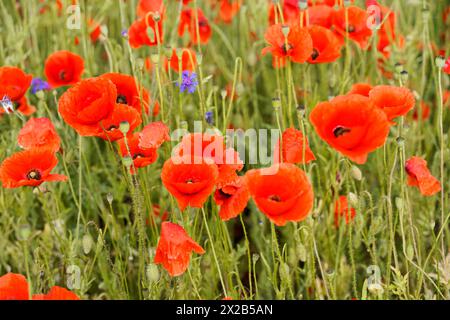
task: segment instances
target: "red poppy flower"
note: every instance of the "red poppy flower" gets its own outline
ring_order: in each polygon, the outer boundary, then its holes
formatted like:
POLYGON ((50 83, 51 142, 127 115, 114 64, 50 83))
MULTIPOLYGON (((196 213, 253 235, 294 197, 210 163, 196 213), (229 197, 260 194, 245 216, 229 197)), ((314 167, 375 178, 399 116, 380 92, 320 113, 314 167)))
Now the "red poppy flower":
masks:
POLYGON ((354 95, 340 96, 335 98, 329 102, 323 102, 318 104, 312 111, 310 115, 310 119, 318 135, 332 147, 358 164, 363 164, 367 161, 367 157, 369 153, 382 146, 385 142, 389 133, 390 124, 384 112, 374 106, 370 99, 361 95, 353 94, 354 95))
POLYGON ((234 181, 237 177, 236 172, 242 170, 243 164, 238 154, 234 149, 226 147, 223 136, 198 133, 190 134, 184 136, 179 146, 176 147, 173 153, 179 156, 189 157, 192 164, 194 160, 204 158, 212 160, 218 167, 219 175, 217 182, 218 189, 223 185, 234 181))
POLYGON ((378 5, 380 9, 380 21, 383 21, 379 30, 378 29, 378 34, 379 40, 377 46, 378 51, 384 53, 388 58, 389 52, 385 49, 397 40, 396 31, 396 14, 388 8, 384 6, 378 5))
POLYGON ((29 291, 28 284, 26 279, 23 275, 11 273, 8 273, 0 277, 0 300, 29 300, 29 291))
MULTIPOLYGON (((297 0, 285 0, 281 5, 284 21, 284 23, 297 23, 299 18, 299 14, 300 10, 299 9, 297 0)), ((270 25, 276 24, 282 22, 278 8, 271 2, 269 9, 269 21, 270 25)))
POLYGON ((312 26, 307 29, 312 39, 313 45, 313 50, 311 55, 308 60, 308 63, 314 64, 323 63, 328 63, 336 61, 340 57, 341 53, 342 44, 334 33, 328 29, 320 26, 312 26))
POLYGON ((132 48, 139 48, 142 46, 155 46, 159 43, 163 43, 163 39, 162 20, 161 20, 156 24, 151 15, 149 15, 144 18, 135 21, 130 27, 128 31, 129 43, 132 48), (150 32, 151 37, 148 36, 150 32))
POLYGON ((47 78, 48 83, 54 88, 59 88, 57 87, 72 85, 80 81, 82 74, 84 70, 84 62, 82 58, 78 55, 68 51, 58 51, 51 54, 47 59, 45 63, 45 74, 47 78))
POLYGON ((409 186, 417 186, 423 196, 431 196, 435 194, 441 190, 441 185, 439 181, 431 174, 427 166, 427 162, 423 159, 419 157, 413 157, 406 161, 405 168, 408 175, 408 182, 407 182, 409 186))
POLYGON ((99 78, 109 79, 116 87, 117 91, 117 96, 116 103, 130 106, 137 110, 141 114, 144 110, 146 114, 149 111, 150 99, 148 91, 137 84, 135 78, 129 75, 118 73, 107 73, 100 76, 99 78))
POLYGON ((409 111, 413 109, 415 105, 415 98, 413 94, 409 89, 402 87, 389 86, 385 85, 380 85, 382 86, 377 86, 372 89, 369 94, 369 98, 373 101, 376 106, 381 109, 385 112, 389 120, 391 120, 397 117, 406 115, 409 111))
POLYGON ((30 85, 32 80, 32 76, 25 74, 20 68, 12 67, 5 66, 0 68, 0 101, 6 95, 12 102, 18 101, 24 96, 30 85))
MULTIPOLYGON (((183 48, 185 49, 182 49, 181 67, 181 71, 195 71, 196 66, 197 64, 197 60, 195 51, 192 50, 187 48, 183 48)), ((170 64, 166 59, 166 71, 168 68, 169 65, 173 71, 177 72, 180 72, 180 66, 179 59, 177 55, 177 50, 173 48, 173 53, 171 58, 170 59, 170 64)))
POLYGON ((18 143, 20 147, 26 150, 38 147, 44 147, 56 152, 60 149, 60 138, 57 133, 53 124, 50 119, 46 118, 33 118, 28 121, 20 131, 18 137, 18 143))
POLYGON ((177 200, 180 210, 183 211, 188 205, 195 208, 201 208, 206 201, 213 190, 218 177, 218 170, 217 166, 211 159, 207 159, 195 157, 193 159, 189 155, 182 157, 173 157, 165 162, 161 174, 161 179, 164 185, 167 189, 177 200))
POLYGON ((241 0, 220 0, 220 7, 219 14, 218 18, 222 21, 226 23, 231 23, 234 17, 240 9, 241 5, 241 0))
POLYGON ((444 66, 444 67, 443 71, 448 74, 450 74, 450 57, 449 57, 444 66))
POLYGON ((161 122, 153 122, 144 127, 141 133, 140 132, 139 148, 146 149, 151 149, 158 148, 165 142, 170 140, 169 132, 169 128, 165 124, 161 122))
POLYGON ((33 295, 32 299, 35 300, 80 300, 80 298, 74 293, 64 288, 57 286, 53 286, 47 294, 39 294, 33 295))
POLYGON ((281 163, 265 169, 250 170, 246 174, 247 185, 250 193, 258 208, 276 225, 283 226, 289 221, 295 222, 304 220, 312 209, 314 196, 312 188, 305 173, 295 165, 287 163, 281 163))
POLYGON ((141 117, 138 111, 123 104, 116 104, 115 108, 108 118, 105 119, 100 122, 101 131, 96 136, 105 140, 114 141, 124 138, 124 136, 120 129, 120 124, 123 122, 127 122, 129 125, 129 133, 133 132, 142 122, 141 117))
POLYGON ((348 200, 346 196, 340 196, 338 200, 335 203, 334 213, 335 217, 335 223, 336 227, 339 227, 340 221, 340 220, 343 216, 345 219, 346 224, 347 224, 352 220, 353 220, 356 214, 356 210, 355 209, 350 207, 348 203, 348 200))
POLYGON ((219 216, 222 220, 226 221, 236 217, 243 212, 250 198, 250 194, 246 184, 246 180, 242 177, 238 177, 234 182, 230 183, 215 191, 214 198, 216 204, 220 206, 219 216))
POLYGON ((192 44, 196 44, 199 42, 202 44, 206 44, 211 37, 212 33, 212 29, 207 18, 204 15, 203 11, 200 9, 198 9, 196 19, 196 12, 192 9, 186 9, 181 12, 179 28, 178 29, 178 33, 180 37, 183 36, 186 30, 189 32, 192 44), (198 32, 200 37, 198 40, 197 33, 197 29, 196 22, 198 18, 198 32))
POLYGON ((341 8, 337 11, 334 11, 332 17, 332 22, 334 29, 340 36, 345 37, 348 35, 349 38, 357 43, 360 47, 364 49, 367 47, 368 41, 372 34, 372 32, 367 26, 368 15, 366 11, 356 6, 352 6, 345 8, 341 8), (348 26, 346 23, 346 10, 348 10, 348 26))
MULTIPOLYGON (((309 20, 305 25, 315 25, 324 27, 328 29, 330 29, 332 24, 332 20, 333 8, 327 5, 317 5, 308 8, 308 12, 309 20)), ((305 13, 304 17, 305 23, 307 15, 305 13)))
POLYGON ((90 18, 88 22, 89 31, 90 33, 89 35, 92 43, 93 43, 97 42, 100 37, 101 33, 101 25, 97 22, 91 18, 90 18))
POLYGON ((288 58, 297 63, 304 63, 310 58, 313 51, 313 43, 310 34, 306 29, 300 28, 294 25, 289 26, 287 25, 276 24, 269 27, 265 34, 265 38, 270 46, 263 49, 262 54, 264 55, 270 52, 274 59, 274 63, 278 58, 278 63, 274 65, 282 66, 285 62, 285 59, 288 58), (283 28, 288 28, 289 32, 286 38, 283 33, 283 28))
POLYGON ((125 143, 125 139, 118 140, 119 149, 122 157, 130 156, 133 160, 134 166, 130 168, 131 173, 134 174, 136 173, 135 169, 145 167, 153 163, 157 160, 158 154, 156 148, 152 149, 141 149, 139 146, 140 136, 140 132, 133 133, 135 134, 127 136, 127 144, 125 143), (128 153, 127 145, 128 145, 129 151, 128 153))
POLYGON ((161 232, 154 259, 154 263, 162 265, 172 277, 178 276, 184 273, 188 268, 192 251, 200 254, 204 254, 204 249, 190 237, 182 227, 176 224, 169 222, 163 222, 161 226, 161 232))
POLYGON ((115 108, 117 97, 117 90, 114 84, 110 80, 99 78, 93 78, 81 81, 68 90, 60 97, 58 105, 59 111, 63 119, 82 136, 97 136, 102 130, 100 124, 101 121, 109 117, 115 108))
POLYGON ((58 160, 51 149, 36 148, 19 152, 4 160, 0 167, 0 179, 2 182, 4 188, 15 188, 23 186, 31 186, 35 187, 40 185, 44 182, 57 181, 63 181, 67 180, 67 176, 56 174, 51 174, 51 172, 57 164, 58 160))
MULTIPOLYGON (((316 159, 314 155, 309 146, 308 138, 305 142, 302 132, 296 129, 292 128, 288 128, 283 132, 282 137, 282 159, 284 162, 296 164, 297 163, 308 163, 316 159)), ((279 140, 275 146, 275 150, 279 153, 279 140)))
POLYGON ((364 83, 358 83, 354 84, 348 94, 357 94, 362 95, 366 97, 370 97, 369 96, 370 91, 374 88, 370 84, 364 83))
POLYGON ((430 116, 431 110, 428 104, 427 104, 423 101, 421 101, 421 102, 418 107, 418 108, 415 109, 413 115, 413 119, 417 121, 420 117, 423 120, 425 120, 429 118, 430 116))
POLYGON ((137 13, 138 17, 143 18, 149 13, 158 13, 162 16, 163 16, 165 9, 163 2, 163 0, 139 0, 139 2, 137 6, 137 13))

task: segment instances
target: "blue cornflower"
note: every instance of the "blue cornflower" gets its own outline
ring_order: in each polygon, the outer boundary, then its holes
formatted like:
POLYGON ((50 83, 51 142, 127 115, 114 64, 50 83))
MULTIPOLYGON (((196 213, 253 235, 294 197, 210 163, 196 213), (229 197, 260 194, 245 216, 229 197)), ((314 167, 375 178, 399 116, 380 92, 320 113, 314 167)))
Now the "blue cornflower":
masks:
POLYGON ((33 78, 31 84, 31 92, 32 94, 36 94, 36 92, 46 90, 50 90, 51 88, 51 86, 45 81, 40 78, 33 78))
POLYGON ((3 108, 7 114, 14 113, 14 105, 13 103, 7 95, 6 95, 4 96, 3 97, 1 101, 0 99, 0 104, 3 108))
POLYGON ((180 91, 183 92, 188 91, 186 92, 191 93, 191 94, 195 92, 197 85, 198 87, 197 75, 196 73, 187 71, 183 71, 182 74, 182 79, 181 83, 176 83, 177 86, 180 87, 180 91))
POLYGON ((212 111, 207 111, 205 114, 205 118, 206 122, 210 125, 213 125, 214 123, 214 116, 212 111))
POLYGON ((129 37, 128 36, 128 29, 123 29, 121 32, 121 36, 125 38, 129 37))

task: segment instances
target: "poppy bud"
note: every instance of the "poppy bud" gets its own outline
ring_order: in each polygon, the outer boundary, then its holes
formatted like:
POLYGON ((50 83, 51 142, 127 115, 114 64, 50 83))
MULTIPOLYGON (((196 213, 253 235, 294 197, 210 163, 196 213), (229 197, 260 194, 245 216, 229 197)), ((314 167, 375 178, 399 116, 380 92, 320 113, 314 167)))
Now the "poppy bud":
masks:
POLYGON ((93 244, 93 240, 90 234, 85 234, 82 239, 82 243, 83 251, 86 255, 91 251, 93 244))
POLYGON ((306 109, 304 105, 298 105, 296 109, 297 109, 298 113, 303 117, 304 117, 306 109))
POLYGON ((396 63, 395 65, 395 69, 396 73, 401 74, 401 73, 404 69, 402 64, 400 63, 396 63))
POLYGON ((165 46, 164 51, 164 53, 166 57, 168 60, 169 61, 171 60, 173 52, 173 49, 169 46, 165 46))
POLYGON ((225 99, 227 96, 227 91, 225 90, 221 90, 221 95, 222 99, 225 99))
POLYGON ((403 82, 407 82, 409 78, 409 73, 406 71, 402 71, 400 74, 403 82))
POLYGON ((361 171, 357 166, 353 165, 350 170, 350 173, 353 178, 358 181, 361 181, 362 179, 362 175, 361 171))
POLYGON ((298 243, 296 247, 296 253, 300 261, 305 262, 307 259, 307 252, 305 247, 302 243, 298 243))
POLYGON ((396 138, 397 145, 401 148, 403 148, 405 143, 405 139, 403 137, 400 137, 396 138))
POLYGON ((368 287, 369 292, 375 295, 379 295, 383 293, 384 291, 384 290, 381 284, 377 283, 371 283, 373 284, 369 284, 368 287))
POLYGON ((158 54, 151 54, 151 60, 153 64, 159 64, 160 60, 160 58, 158 54))
POLYGON ((154 22, 156 22, 156 23, 160 21, 161 20, 161 16, 159 12, 157 11, 153 13, 152 17, 154 22))
POLYGON ((260 258, 259 254, 255 253, 252 255, 252 259, 255 264, 259 259, 260 258))
POLYGON ((113 201, 113 197, 112 193, 109 192, 106 197, 107 200, 110 205, 111 205, 113 201))
POLYGON ((402 198, 398 197, 396 197, 395 200, 396 207, 399 211, 403 209, 403 205, 404 203, 402 198))
POLYGON ((348 201, 352 208, 353 207, 355 208, 358 207, 358 196, 355 194, 351 192, 348 195, 348 201))
POLYGON ((146 272, 147 278, 150 283, 153 283, 158 281, 160 277, 160 273, 156 264, 151 264, 146 267, 146 272))
POLYGON ((36 94, 36 95, 39 100, 43 100, 45 99, 45 95, 43 90, 39 90, 41 91, 37 91, 36 94))
POLYGON ((28 240, 31 234, 31 229, 29 225, 25 224, 20 226, 16 233, 17 239, 23 241, 28 240))

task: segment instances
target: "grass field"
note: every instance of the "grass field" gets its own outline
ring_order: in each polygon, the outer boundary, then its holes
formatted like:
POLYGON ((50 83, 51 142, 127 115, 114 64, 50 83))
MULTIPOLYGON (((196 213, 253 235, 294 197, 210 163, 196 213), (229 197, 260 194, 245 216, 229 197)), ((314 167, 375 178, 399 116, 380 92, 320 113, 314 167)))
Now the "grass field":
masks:
POLYGON ((450 299, 450 172, 449 168, 450 90, 450 6, 449 0, 322 0, 303 1, 281 0, 96 0, 2 0, 0 10, 0 182, 0 299, 215 299, 345 299, 450 299), (232 147, 224 144, 240 139, 242 132, 247 138, 232 147), (227 129, 239 134, 226 140, 227 129))

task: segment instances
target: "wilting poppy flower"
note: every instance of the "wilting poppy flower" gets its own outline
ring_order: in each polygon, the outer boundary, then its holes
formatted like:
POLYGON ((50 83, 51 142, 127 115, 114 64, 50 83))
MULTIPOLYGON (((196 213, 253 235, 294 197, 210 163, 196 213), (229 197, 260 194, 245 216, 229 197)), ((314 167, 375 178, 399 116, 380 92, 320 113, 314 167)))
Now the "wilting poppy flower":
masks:
POLYGON ((242 177, 238 177, 235 181, 223 186, 215 191, 214 195, 214 199, 217 205, 221 206, 220 207, 219 215, 222 220, 226 221, 234 218, 244 211, 250 198, 250 194, 246 184, 246 180, 242 177))
POLYGON ((334 211, 335 219, 335 224, 337 228, 338 227, 340 222, 340 220, 343 216, 345 219, 346 224, 347 224, 354 218, 356 214, 356 210, 355 209, 350 207, 348 203, 348 200, 346 196, 340 196, 338 200, 335 203, 334 211))
POLYGON ((80 300, 80 298, 74 293, 64 288, 57 286, 53 286, 47 294, 37 294, 33 295, 32 299, 35 300, 55 300, 53 301, 60 300, 80 300))
POLYGON ((450 57, 449 57, 444 66, 444 67, 443 71, 448 74, 450 74, 450 57))
POLYGON ((18 101, 23 97, 30 86, 32 80, 32 76, 25 74, 20 68, 12 67, 5 66, 0 68, 0 99, 6 96, 13 102, 18 101))
POLYGON ((405 168, 408 175, 408 182, 407 182, 409 186, 417 186, 423 196, 431 196, 435 194, 441 190, 441 185, 439 181, 431 174, 427 166, 427 162, 423 159, 419 157, 413 157, 406 161, 405 168))
POLYGON ((207 159, 195 157, 193 158, 188 155, 183 157, 173 157, 165 162, 161 174, 161 179, 164 185, 167 189, 177 200, 180 210, 183 211, 188 205, 195 208, 201 208, 206 201, 213 190, 218 177, 218 167, 211 159, 207 159))
POLYGON ((312 209, 313 203, 313 191, 310 183, 305 173, 295 165, 287 163, 281 163, 268 168, 247 171, 246 175, 247 185, 251 195, 257 206, 275 225, 283 226, 289 221, 295 222, 304 220, 312 209))
POLYGON ((143 149, 151 149, 158 148, 166 141, 170 141, 169 129, 164 123, 160 122, 153 122, 144 127, 140 134, 139 147, 143 149))
POLYGON ((368 154, 373 151, 382 146, 385 142, 389 133, 390 124, 384 112, 378 108, 374 106, 370 99, 361 95, 353 94, 354 95, 340 96, 328 102, 319 103, 312 111, 310 115, 310 119, 318 135, 332 147, 358 164, 364 164, 367 160, 368 154))
POLYGON ((341 8, 337 11, 334 11, 332 17, 332 23, 337 34, 343 37, 348 36, 352 40, 359 44, 360 47, 364 49, 367 47, 368 41, 372 34, 372 32, 367 26, 368 15, 366 11, 356 6, 351 6, 346 8, 341 8), (348 26, 346 23, 346 10, 348 10, 348 26))
POLYGON ((197 15, 193 9, 184 9, 181 13, 180 21, 178 31, 179 37, 183 36, 186 30, 189 32, 192 44, 198 44, 196 43, 206 44, 211 37, 212 33, 212 29, 207 18, 205 17, 203 12, 201 9, 197 9, 197 15), (199 40, 197 34, 197 28, 199 35, 199 40), (198 28, 196 22, 198 18, 198 28))
POLYGON ((169 222, 163 222, 161 226, 161 232, 154 259, 154 263, 162 265, 172 277, 178 276, 184 273, 188 268, 192 251, 200 254, 204 254, 204 249, 190 237, 182 227, 176 224, 169 222))
POLYGON ((51 174, 51 172, 57 164, 58 160, 54 153, 51 149, 41 148, 35 148, 16 153, 4 160, 0 167, 0 179, 2 182, 4 188, 15 188, 23 186, 31 186, 35 187, 40 185, 44 182, 57 181, 63 181, 67 180, 67 176, 56 174, 51 174))
POLYGON ((121 122, 127 122, 129 125, 129 132, 133 132, 142 122, 141 117, 138 111, 123 104, 117 104, 110 116, 100 122, 101 131, 96 135, 104 140, 115 141, 121 139, 125 136, 120 129, 121 122))
POLYGON ((150 15, 135 21, 130 27, 128 31, 129 44, 133 48, 138 48, 142 46, 155 46, 159 43, 163 43, 162 19, 156 23, 150 15), (151 37, 148 36, 150 32, 151 37))
POLYGON ((80 81, 82 74, 84 70, 84 62, 82 58, 78 55, 68 51, 58 51, 51 54, 47 59, 45 63, 45 74, 47 78, 48 83, 54 88, 59 88, 57 87, 72 85, 80 81))
MULTIPOLYGON (((305 142, 302 132, 296 129, 292 128, 288 128, 283 132, 282 137, 282 158, 283 162, 294 163, 308 163, 316 159, 309 146, 308 138, 305 142)), ((279 154, 279 140, 276 145, 275 149, 279 154)))
POLYGON ((336 61, 340 56, 341 52, 342 44, 334 33, 328 29, 321 26, 313 26, 308 28, 308 31, 312 39, 313 45, 313 51, 307 62, 313 64, 324 63, 328 63, 336 61))
POLYGON ((29 291, 28 284, 26 279, 23 275, 11 273, 8 273, 0 277, 0 300, 29 300, 29 291))
POLYGON ((287 25, 276 24, 269 27, 265 34, 265 38, 270 46, 263 49, 262 54, 264 55, 270 52, 273 56, 274 62, 278 59, 278 63, 274 64, 280 66, 284 65, 286 57, 297 63, 304 63, 310 58, 313 51, 313 43, 310 34, 306 29, 300 28, 294 25, 289 26, 287 25), (284 35, 283 31, 284 27, 289 31, 286 38, 284 35))
POLYGON ((137 85, 135 78, 129 75, 118 73, 107 73, 100 76, 99 78, 109 79, 116 87, 117 91, 117 96, 116 103, 130 106, 137 110, 140 114, 143 112, 148 113, 149 110, 150 100, 149 94, 147 90, 137 85))
POLYGON ((413 109, 415 105, 415 98, 413 94, 409 89, 402 87, 389 86, 385 85, 380 85, 382 86, 377 86, 372 89, 369 94, 369 98, 373 101, 376 106, 381 109, 385 112, 389 120, 391 120, 397 117, 406 115, 409 111, 413 109))
POLYGON ((18 137, 18 143, 20 147, 26 150, 38 147, 48 148, 54 152, 56 152, 60 149, 60 145, 61 141, 57 133, 53 124, 50 119, 46 118, 33 118, 28 121, 20 131, 18 137))
POLYGON ((362 95, 366 97, 370 97, 369 96, 370 91, 374 88, 370 84, 364 83, 358 83, 354 84, 348 94, 357 94, 362 95))
POLYGON ((137 6, 137 13, 138 17, 143 18, 149 13, 158 13, 162 16, 165 10, 164 3, 163 5, 163 0, 139 0, 139 2, 137 6))
POLYGON ((169 65, 173 71, 178 72, 188 71, 192 72, 195 71, 195 70, 197 63, 196 53, 191 49, 186 48, 184 49, 179 50, 182 51, 181 58, 181 66, 180 64, 180 60, 177 54, 177 50, 173 48, 173 53, 170 59, 170 63, 166 61, 166 69, 167 69, 169 65))
POLYGON ((220 0, 220 7, 219 14, 218 18, 222 21, 226 23, 231 23, 232 20, 239 10, 241 6, 241 0, 220 0))
POLYGON ((116 106, 117 94, 116 86, 110 80, 99 78, 93 78, 81 81, 68 90, 60 97, 58 105, 59 111, 63 119, 82 136, 97 136, 102 130, 100 125, 100 121, 105 119, 110 116, 116 106))
POLYGON ((135 169, 144 167, 149 165, 153 163, 157 160, 158 154, 156 148, 150 149, 141 149, 139 146, 140 136, 140 132, 135 133, 127 136, 126 142, 125 144, 125 139, 118 140, 119 149, 122 157, 130 156, 133 160, 133 167, 130 168, 131 173, 134 174, 136 173, 135 169), (129 152, 127 151, 129 147, 129 152))

